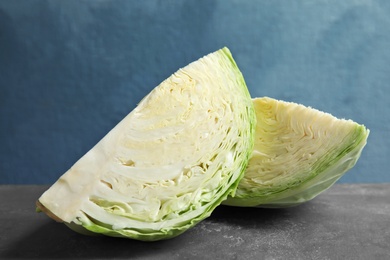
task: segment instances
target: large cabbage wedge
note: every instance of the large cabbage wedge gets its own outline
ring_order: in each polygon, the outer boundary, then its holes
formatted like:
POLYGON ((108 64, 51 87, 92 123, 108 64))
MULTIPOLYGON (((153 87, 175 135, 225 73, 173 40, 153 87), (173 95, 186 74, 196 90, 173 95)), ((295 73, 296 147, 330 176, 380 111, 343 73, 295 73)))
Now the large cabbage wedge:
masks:
POLYGON ((345 173, 355 165, 360 156, 362 150, 366 143, 369 132, 365 127, 350 120, 339 119, 327 113, 295 103, 280 101, 267 97, 253 99, 257 120, 254 150, 244 177, 239 184, 235 197, 230 197, 223 204, 235 206, 285 207, 298 205, 312 199, 330 187, 345 173))
POLYGON ((228 49, 223 48, 200 59, 179 70, 154 89, 120 122, 109 133, 81 158, 42 195, 37 202, 37 211, 43 211, 56 220, 63 222, 73 229, 82 233, 100 233, 104 235, 150 241, 170 238, 179 235, 210 215, 214 208, 234 192, 245 171, 253 146, 255 116, 251 99, 243 77, 228 49))

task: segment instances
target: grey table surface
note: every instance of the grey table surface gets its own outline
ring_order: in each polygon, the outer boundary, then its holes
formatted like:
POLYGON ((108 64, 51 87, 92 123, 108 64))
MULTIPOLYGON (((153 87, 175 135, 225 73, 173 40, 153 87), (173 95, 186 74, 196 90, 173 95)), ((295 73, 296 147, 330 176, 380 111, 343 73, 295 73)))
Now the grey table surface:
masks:
POLYGON ((14 186, 6 185, 0 186, 0 222, 2 226, 0 234, 0 259, 29 259, 33 258, 46 259, 64 258, 75 259, 83 258, 88 259, 390 259, 390 184, 337 184, 313 200, 297 207, 282 209, 240 208, 221 206, 216 209, 210 217, 177 238, 155 242, 143 242, 132 240, 99 236, 93 237, 77 234, 62 224, 54 222, 44 214, 35 212, 35 201, 48 186, 14 186))

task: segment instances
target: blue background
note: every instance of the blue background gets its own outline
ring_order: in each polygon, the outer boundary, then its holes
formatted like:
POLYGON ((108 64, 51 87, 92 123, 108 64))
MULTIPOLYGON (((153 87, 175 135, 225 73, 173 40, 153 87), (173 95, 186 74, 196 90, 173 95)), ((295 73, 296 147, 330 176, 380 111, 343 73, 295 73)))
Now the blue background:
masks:
POLYGON ((371 131, 367 146, 356 166, 338 182, 390 182, 389 164, 390 96, 390 1, 383 0, 271 1, 237 0, 211 1, 42 1, 0 0, 0 184, 48 184, 53 182, 133 109, 140 100, 162 81, 178 69, 199 58, 224 46, 229 48, 243 73, 252 96, 266 96, 301 103, 330 113, 338 117, 351 119, 368 127, 371 131))

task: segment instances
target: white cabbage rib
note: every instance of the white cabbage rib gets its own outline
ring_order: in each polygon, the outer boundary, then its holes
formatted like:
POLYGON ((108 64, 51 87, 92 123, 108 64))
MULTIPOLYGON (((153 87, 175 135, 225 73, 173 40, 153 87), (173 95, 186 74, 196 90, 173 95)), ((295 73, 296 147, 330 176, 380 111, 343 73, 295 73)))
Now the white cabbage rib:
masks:
POLYGON ((75 223, 95 232, 146 240, 155 240, 169 237, 182 232, 210 214, 213 209, 234 190, 245 169, 253 144, 254 122, 255 118, 252 103, 243 78, 228 49, 224 48, 201 59, 181 69, 163 82, 141 101, 139 105, 115 127, 92 149, 85 155, 46 192, 39 199, 40 205, 66 223, 75 223))
POLYGON ((224 204, 239 206, 255 206, 280 207, 297 205, 313 198, 328 188, 346 172, 355 165, 366 142, 369 132, 365 127, 350 120, 338 119, 331 115, 306 106, 265 97, 253 99, 257 120, 254 149, 244 177, 239 184, 238 189, 234 198, 230 197, 224 204))

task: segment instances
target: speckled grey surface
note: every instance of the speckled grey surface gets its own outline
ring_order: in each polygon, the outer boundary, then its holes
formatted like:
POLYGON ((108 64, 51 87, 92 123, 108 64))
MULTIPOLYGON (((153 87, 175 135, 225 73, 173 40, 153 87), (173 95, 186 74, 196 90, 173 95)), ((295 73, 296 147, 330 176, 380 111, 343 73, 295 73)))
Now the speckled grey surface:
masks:
POLYGON ((293 208, 281 209, 239 208, 220 206, 210 217, 179 237, 167 241, 151 242, 142 242, 131 240, 106 237, 90 237, 77 234, 60 224, 53 221, 43 214, 34 213, 34 202, 48 186, 0 186, 0 221, 2 228, 0 235, 0 259, 29 259, 33 258, 46 259, 163 259, 270 259, 386 259, 390 259, 390 184, 338 184, 308 203, 293 208))
POLYGON ((0 158, 0 184, 51 184, 68 169, 133 108, 147 94, 158 84, 182 66, 224 46, 229 47, 245 78, 252 96, 268 96, 314 107, 342 118, 348 118, 365 125, 372 130, 367 145, 356 167, 341 178, 340 182, 356 183, 389 182, 390 128, 390 0, 317 0, 277 0, 269 1, 247 0, 206 0, 166 1, 152 0, 144 1, 112 0, 99 1, 79 0, 0 0, 0 158))

